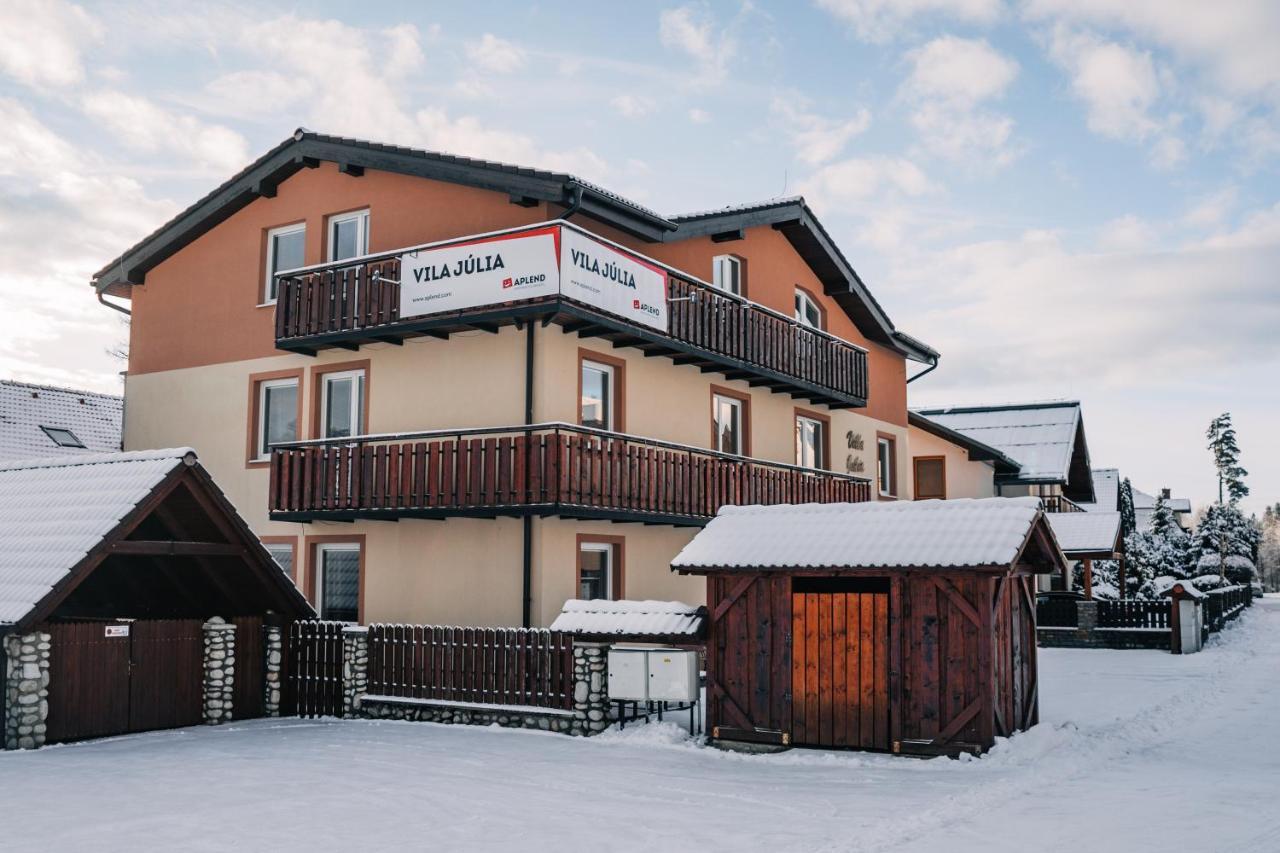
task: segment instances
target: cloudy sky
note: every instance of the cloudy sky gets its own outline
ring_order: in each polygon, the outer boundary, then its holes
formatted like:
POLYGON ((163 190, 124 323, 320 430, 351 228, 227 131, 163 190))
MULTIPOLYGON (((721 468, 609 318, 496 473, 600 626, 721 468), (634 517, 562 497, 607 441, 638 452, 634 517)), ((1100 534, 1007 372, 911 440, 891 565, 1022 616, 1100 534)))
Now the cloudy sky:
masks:
POLYGON ((1215 493, 1203 429, 1220 410, 1235 413, 1256 508, 1280 498, 1280 180, 1280 4, 1266 0, 823 0, 795 2, 253 4, 109 3, 76 5, 58 0, 4 0, 0 13, 0 375, 115 391, 121 364, 107 353, 126 336, 118 315, 97 306, 86 283, 92 271, 298 127, 575 172, 666 213, 803 193, 899 326, 943 352, 942 368, 911 387, 915 405, 1074 397, 1082 400, 1094 464, 1120 467, 1148 492, 1165 485, 1201 504, 1215 493))

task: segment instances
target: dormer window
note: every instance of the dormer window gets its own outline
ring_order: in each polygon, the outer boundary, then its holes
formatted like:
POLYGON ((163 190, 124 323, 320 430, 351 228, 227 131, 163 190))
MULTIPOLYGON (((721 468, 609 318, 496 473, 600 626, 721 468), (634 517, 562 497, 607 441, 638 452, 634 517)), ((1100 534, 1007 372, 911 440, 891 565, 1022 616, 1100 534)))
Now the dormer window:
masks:
POLYGON ((69 429, 44 426, 40 427, 50 439, 59 447, 80 448, 84 448, 87 446, 69 429))

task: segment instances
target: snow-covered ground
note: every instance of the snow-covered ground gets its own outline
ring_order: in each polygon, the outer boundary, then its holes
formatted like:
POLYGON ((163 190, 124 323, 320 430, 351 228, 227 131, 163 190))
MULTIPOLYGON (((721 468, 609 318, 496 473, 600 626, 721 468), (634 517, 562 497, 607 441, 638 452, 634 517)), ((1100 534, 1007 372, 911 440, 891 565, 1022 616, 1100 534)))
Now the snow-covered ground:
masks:
POLYGON ((1280 707, 1280 598, 1258 604, 1197 656, 1179 657, 1155 651, 1041 650, 1041 727, 1005 742, 980 761, 929 760, 799 750, 777 756, 744 756, 696 746, 673 724, 633 727, 586 741, 542 733, 390 722, 266 721, 148 734, 0 756, 0 787, 6 794, 2 849, 185 850, 701 850, 1136 851, 1280 851, 1280 815, 1273 803, 1280 774, 1280 740, 1273 734, 1280 707))

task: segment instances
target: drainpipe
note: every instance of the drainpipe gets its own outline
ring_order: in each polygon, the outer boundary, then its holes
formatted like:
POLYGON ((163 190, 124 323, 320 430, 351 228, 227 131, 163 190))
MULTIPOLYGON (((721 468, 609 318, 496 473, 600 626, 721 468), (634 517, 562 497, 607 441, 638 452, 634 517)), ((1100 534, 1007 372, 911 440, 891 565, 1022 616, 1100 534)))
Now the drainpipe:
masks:
MULTIPOLYGON (((532 537, 533 519, 531 515, 525 514, 522 520, 523 525, 522 604, 522 625, 526 628, 531 627, 532 615, 532 537)), ((533 389, 534 373, 535 331, 536 323, 530 318, 525 320, 526 332, 525 375, 525 425, 534 423, 534 393, 533 389)), ((524 467, 524 481, 522 485, 527 497, 529 471, 527 463, 524 467)), ((525 432, 527 454, 533 434, 525 432)))
POLYGON ((559 218, 566 220, 579 211, 582 203, 584 191, 580 185, 574 185, 571 190, 571 202, 567 209, 559 218))
POLYGON ((106 301, 102 290, 97 290, 97 299, 99 303, 109 308, 119 312, 127 316, 131 316, 131 311, 123 307, 110 302, 106 301))
POLYGON ((936 369, 939 364, 939 358, 935 356, 932 359, 930 364, 926 369, 907 379, 905 384, 909 384, 920 378, 936 369))

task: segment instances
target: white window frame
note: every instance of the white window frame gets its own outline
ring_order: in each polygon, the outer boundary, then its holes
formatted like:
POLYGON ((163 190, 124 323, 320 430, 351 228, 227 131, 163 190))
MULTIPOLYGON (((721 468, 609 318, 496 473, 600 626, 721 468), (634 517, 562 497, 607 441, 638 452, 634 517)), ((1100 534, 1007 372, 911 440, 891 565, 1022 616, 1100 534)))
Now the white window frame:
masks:
POLYGON ((796 287, 795 292, 796 305, 795 310, 795 319, 803 325, 810 328, 821 330, 822 314, 821 306, 804 290, 796 287), (812 313, 817 317, 817 323, 811 322, 808 317, 808 309, 812 309, 812 313))
POLYGON ((826 465, 828 460, 824 459, 826 438, 824 431, 827 427, 826 423, 818 419, 802 415, 796 415, 796 465, 817 470, 822 470, 826 465), (803 460, 802 450, 804 446, 803 437, 803 425, 810 425, 813 429, 813 452, 814 458, 812 464, 803 460))
POLYGON ((340 260, 336 257, 337 243, 335 236, 335 229, 338 224, 354 220, 358 225, 357 252, 353 257, 359 257, 368 254, 369 236, 370 210, 366 209, 328 216, 326 224, 326 254, 328 263, 340 260))
POLYGON ((733 255, 726 254, 713 257, 713 265, 712 284, 717 288, 736 295, 742 295, 742 265, 741 258, 733 255), (732 279, 736 283, 736 287, 726 286, 725 278, 730 269, 733 273, 732 279))
MULTIPOLYGON (((614 366, 582 357, 579 370, 584 371, 589 367, 606 375, 607 379, 607 390, 605 402, 605 424, 604 429, 611 431, 615 430, 616 420, 617 373, 614 366)), ((582 410, 585 397, 585 393, 579 402, 579 421, 582 422, 582 410)), ((585 382, 583 384, 585 392, 585 382)))
POLYGON ((330 438, 328 431, 329 427, 327 415, 329 407, 330 386, 333 381, 356 378, 358 381, 356 385, 358 392, 352 395, 350 416, 353 430, 352 438, 364 433, 368 426, 364 422, 364 397, 367 392, 366 383, 366 372, 363 368, 322 374, 319 417, 320 438, 330 438))
POLYGON ((613 578, 615 562, 614 544, 603 542, 584 541, 579 544, 579 589, 575 591, 580 595, 581 556, 582 552, 605 553, 606 557, 604 571, 604 600, 613 600, 614 591, 613 586, 613 578))
POLYGON ((274 304, 277 300, 277 294, 272 293, 272 286, 275 275, 274 267, 275 261, 275 237, 296 233, 302 233, 305 247, 305 238, 306 224, 303 222, 272 228, 267 231, 267 248, 265 273, 262 296, 262 305, 274 304))
MULTIPOLYGON (((357 554, 357 567, 359 567, 360 543, 356 542, 348 543, 320 543, 315 545, 314 564, 313 569, 315 573, 314 584, 314 606, 318 617, 324 619, 324 605, 323 588, 325 569, 325 554, 332 552, 353 552, 357 554)), ((359 616, 359 589, 357 584, 357 623, 359 616)))
MULTIPOLYGON (((261 461, 270 459, 270 449, 266 447, 267 405, 267 393, 270 388, 286 387, 291 386, 295 388, 295 394, 300 396, 301 390, 298 378, 290 377, 272 380, 264 380, 259 383, 257 412, 258 420, 256 431, 255 461, 261 461)), ((300 424, 295 421, 295 435, 293 440, 297 440, 300 424)), ((295 400, 295 411, 297 404, 295 400)))
POLYGON ((877 440, 877 484, 878 494, 883 497, 896 497, 898 493, 896 479, 896 440, 881 436, 877 440), (886 451, 883 456, 881 451, 886 451))
POLYGON ((741 456, 745 455, 746 423, 747 408, 744 401, 735 397, 714 393, 712 399, 712 420, 715 436, 715 451, 741 456), (737 439, 739 446, 731 450, 727 450, 721 446, 724 433, 720 426, 719 415, 722 401, 737 411, 738 420, 737 439))

